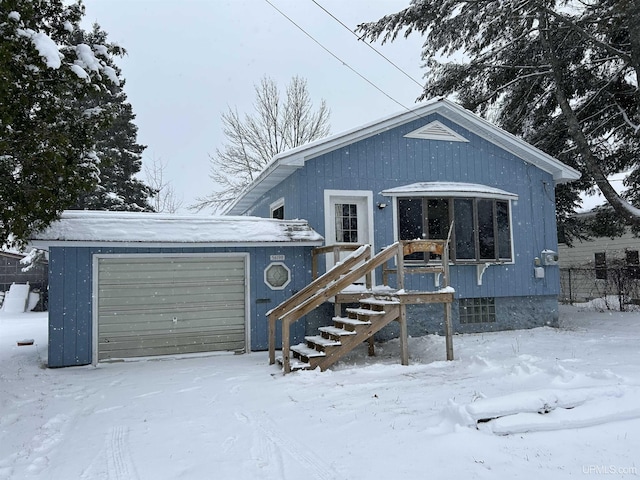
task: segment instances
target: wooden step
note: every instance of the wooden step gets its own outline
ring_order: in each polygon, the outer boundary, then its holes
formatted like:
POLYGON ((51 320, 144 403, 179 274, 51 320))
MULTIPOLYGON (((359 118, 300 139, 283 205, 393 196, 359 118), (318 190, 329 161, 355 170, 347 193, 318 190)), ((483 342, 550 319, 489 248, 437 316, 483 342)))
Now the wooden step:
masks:
POLYGON ((393 299, 391 298, 387 299, 372 297, 370 298, 362 299, 358 302, 365 305, 387 306, 385 305, 399 305, 400 303, 398 299, 393 299))
POLYGON ((366 321, 352 318, 344 317, 333 317, 334 324, 335 323, 340 323, 342 324, 354 326, 359 325, 370 325, 371 323, 370 321, 366 321))
MULTIPOLYGON (((291 371, 300 370, 304 370, 309 369, 311 368, 311 364, 307 362, 299 361, 301 360, 294 358, 290 359, 290 365, 291 371)), ((283 357, 279 355, 276 359, 276 360, 281 367, 283 364, 283 357)))
POLYGON ((336 340, 330 339, 318 335, 316 336, 309 336, 305 337, 305 341, 324 347, 340 346, 341 342, 336 340))
POLYGON ((320 326, 319 331, 328 336, 327 338, 339 341, 341 337, 346 337, 354 335, 357 335, 357 332, 344 329, 333 326, 326 326, 321 328, 320 326))
POLYGON ((356 315, 371 316, 380 315, 384 315, 385 313, 384 311, 368 309, 366 308, 346 308, 346 313, 351 313, 356 315))
POLYGON ((290 347, 291 351, 299 355, 303 358, 311 359, 317 357, 324 357, 325 353, 314 349, 309 347, 305 343, 301 343, 290 347))

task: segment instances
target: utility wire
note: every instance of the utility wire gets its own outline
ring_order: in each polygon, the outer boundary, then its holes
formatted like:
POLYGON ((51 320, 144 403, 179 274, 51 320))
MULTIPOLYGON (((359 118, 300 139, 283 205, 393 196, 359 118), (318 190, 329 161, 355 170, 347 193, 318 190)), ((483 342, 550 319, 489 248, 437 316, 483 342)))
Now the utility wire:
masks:
POLYGON ((404 109, 415 114, 411 109, 400 102, 387 93, 352 67, 346 62, 336 55, 316 39, 314 37, 278 8, 269 0, 264 0, 267 3, 291 23, 301 31, 315 43, 337 60, 354 73, 385 96, 404 109))
POLYGON ((424 86, 420 82, 416 80, 404 70, 383 54, 372 45, 354 31, 335 16, 323 6, 315 0, 310 0, 337 22, 352 34, 360 41, 361 41, 372 50, 381 57, 394 67, 400 72, 417 85, 422 89, 424 86))

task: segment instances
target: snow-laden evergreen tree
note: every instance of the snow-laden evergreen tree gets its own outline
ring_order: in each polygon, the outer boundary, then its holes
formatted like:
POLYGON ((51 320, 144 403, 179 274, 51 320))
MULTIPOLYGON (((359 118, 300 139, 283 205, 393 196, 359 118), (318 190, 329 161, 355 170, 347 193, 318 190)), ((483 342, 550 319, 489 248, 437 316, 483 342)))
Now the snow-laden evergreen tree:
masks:
MULTIPOLYGON (((131 104, 127 102, 127 97, 123 89, 124 79, 103 89, 94 91, 85 99, 87 108, 101 108, 101 105, 110 105, 111 119, 108 125, 95 134, 95 150, 99 163, 99 182, 92 191, 82 193, 71 209, 135 211, 148 211, 153 210, 147 200, 156 193, 136 176, 142 168, 142 154, 146 147, 137 143, 138 128, 133 122, 135 118, 131 104)), ((107 41, 107 33, 101 30, 99 25, 94 25, 91 33, 79 29, 74 32, 74 43, 90 45, 101 50, 114 53, 125 53, 122 49, 107 41)), ((113 62, 113 57, 109 56, 103 60, 121 78, 120 68, 113 62)))
POLYGON ((100 160, 95 148, 98 134, 110 125, 117 106, 109 101, 96 105, 91 101, 98 94, 110 91, 121 82, 117 71, 111 66, 113 55, 120 55, 124 52, 115 45, 91 45, 75 40, 84 9, 80 2, 72 4, 61 0, 1 0, 0 6, 0 193, 0 242, 23 244, 32 232, 44 228, 59 216, 61 211, 74 205, 82 193, 93 191, 100 180, 100 160))
POLYGON ((392 41, 402 32, 405 36, 417 31, 424 36, 422 56, 427 69, 425 90, 419 99, 451 96, 465 107, 482 115, 508 131, 521 137, 583 173, 582 181, 557 188, 559 220, 561 225, 579 204, 578 191, 599 188, 620 220, 628 225, 640 226, 640 211, 633 207, 640 199, 640 94, 638 90, 640 71, 640 0, 491 0, 472 2, 461 0, 413 0, 406 9, 358 27, 365 37, 373 40, 392 41), (621 198, 612 187, 607 176, 626 171, 627 194, 621 198))
POLYGON ((326 136, 330 133, 329 121, 330 111, 323 100, 315 111, 304 79, 295 75, 287 86, 284 98, 280 94, 279 88, 273 79, 264 76, 259 85, 255 85, 255 111, 253 115, 246 114, 243 118, 236 110, 229 108, 228 112, 222 114, 223 130, 228 142, 222 149, 217 149, 215 156, 211 157, 211 170, 210 177, 221 189, 203 198, 199 198, 198 203, 190 208, 200 210, 206 207, 222 210, 233 201, 246 186, 251 183, 277 154, 326 136))

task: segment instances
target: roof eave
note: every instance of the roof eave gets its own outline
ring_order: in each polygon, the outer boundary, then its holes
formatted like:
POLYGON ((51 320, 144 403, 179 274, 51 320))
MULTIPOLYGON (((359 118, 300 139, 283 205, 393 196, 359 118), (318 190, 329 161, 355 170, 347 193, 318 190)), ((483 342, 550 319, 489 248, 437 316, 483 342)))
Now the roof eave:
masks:
POLYGON ((399 114, 394 114, 333 136, 318 140, 276 155, 272 162, 224 213, 234 215, 243 214, 265 193, 286 178, 310 159, 400 125, 415 117, 419 118, 437 113, 524 160, 551 174, 555 183, 565 183, 579 179, 581 175, 578 171, 562 163, 544 152, 454 103, 446 99, 438 99, 399 114), (282 170, 278 176, 267 182, 278 170, 282 170))
POLYGON ((262 247, 276 247, 291 246, 314 247, 324 245, 324 239, 310 240, 263 241, 251 242, 164 242, 108 241, 68 240, 58 240, 31 240, 30 245, 42 249, 54 247, 110 247, 129 248, 133 247, 148 248, 235 248, 262 247))

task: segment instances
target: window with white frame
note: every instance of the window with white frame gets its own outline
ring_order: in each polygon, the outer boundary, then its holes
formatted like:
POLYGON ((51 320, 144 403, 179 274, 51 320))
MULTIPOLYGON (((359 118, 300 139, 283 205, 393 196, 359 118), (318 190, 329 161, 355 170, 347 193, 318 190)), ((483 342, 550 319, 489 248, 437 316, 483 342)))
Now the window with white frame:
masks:
MULTIPOLYGON (((459 263, 467 262, 472 263, 512 261, 511 225, 510 220, 510 200, 491 198, 437 197, 421 197, 401 197, 397 199, 398 236, 399 240, 421 239, 447 239, 450 225, 453 223, 450 259, 459 263)), ((419 262, 433 260, 435 255, 427 253, 416 253, 406 259, 419 262)))
POLYGON ((270 207, 270 216, 273 220, 274 219, 284 220, 284 199, 282 198, 277 201, 271 204, 270 207))

